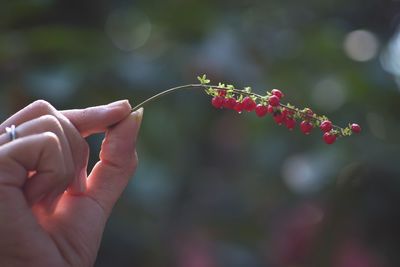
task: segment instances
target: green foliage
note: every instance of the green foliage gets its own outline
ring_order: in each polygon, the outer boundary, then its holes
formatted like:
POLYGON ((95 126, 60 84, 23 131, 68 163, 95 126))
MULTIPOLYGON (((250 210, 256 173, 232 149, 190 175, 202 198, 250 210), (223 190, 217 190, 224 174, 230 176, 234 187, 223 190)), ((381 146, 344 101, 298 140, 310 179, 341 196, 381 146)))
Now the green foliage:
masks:
POLYGON ((202 85, 205 85, 210 83, 210 81, 211 80, 207 79, 206 74, 201 75, 203 76, 198 76, 197 78, 202 85))

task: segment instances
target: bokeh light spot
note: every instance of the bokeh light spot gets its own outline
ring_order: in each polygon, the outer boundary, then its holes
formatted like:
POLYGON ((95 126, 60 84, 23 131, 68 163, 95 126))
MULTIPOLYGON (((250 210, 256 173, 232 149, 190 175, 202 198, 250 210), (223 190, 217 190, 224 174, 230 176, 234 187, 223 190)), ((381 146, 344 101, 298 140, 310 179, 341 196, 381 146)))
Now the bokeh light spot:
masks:
POLYGON ((366 116, 366 120, 368 124, 370 131, 376 138, 383 140, 386 138, 386 129, 384 121, 384 118, 380 115, 376 113, 372 112, 369 112, 366 116))
POLYGON ((306 193, 315 191, 320 188, 316 180, 319 179, 318 178, 313 170, 313 166, 312 166, 308 157, 301 155, 299 155, 288 158, 283 165, 282 173, 284 180, 289 188, 293 191, 299 193, 306 193))
POLYGON ((378 51, 379 46, 379 42, 376 36, 372 32, 364 30, 358 30, 350 32, 346 35, 343 46, 347 56, 353 60, 361 62, 369 61, 375 57, 378 51))
POLYGON ((346 92, 344 83, 340 80, 334 77, 328 77, 322 79, 317 82, 314 88, 312 95, 313 104, 318 108, 325 111, 334 111, 338 109, 343 105, 346 100, 346 92))
POLYGON ((141 47, 147 42, 151 34, 152 25, 148 16, 141 11, 137 9, 119 9, 112 12, 109 16, 106 22, 105 29, 107 34, 117 48, 124 51, 132 51, 141 47))
POLYGON ((380 58, 382 66, 386 71, 396 76, 397 76, 395 80, 398 85, 399 90, 400 88, 400 35, 400 29, 389 42, 386 48, 382 53, 380 58))

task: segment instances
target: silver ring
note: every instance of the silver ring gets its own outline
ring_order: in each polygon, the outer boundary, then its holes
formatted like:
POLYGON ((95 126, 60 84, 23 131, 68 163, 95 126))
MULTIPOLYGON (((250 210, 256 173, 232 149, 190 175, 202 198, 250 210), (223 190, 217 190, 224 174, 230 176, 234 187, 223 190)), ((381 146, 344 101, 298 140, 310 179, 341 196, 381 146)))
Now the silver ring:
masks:
POLYGON ((13 141, 17 138, 16 131, 16 126, 14 125, 9 126, 11 127, 6 127, 6 129, 5 129, 7 134, 9 135, 11 141, 13 141))

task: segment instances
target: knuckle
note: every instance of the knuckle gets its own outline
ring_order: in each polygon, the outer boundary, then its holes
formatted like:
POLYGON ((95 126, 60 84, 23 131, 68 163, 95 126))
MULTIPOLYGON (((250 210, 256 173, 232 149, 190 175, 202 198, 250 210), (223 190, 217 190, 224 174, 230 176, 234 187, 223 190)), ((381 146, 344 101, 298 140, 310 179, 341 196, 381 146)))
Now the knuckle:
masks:
POLYGON ((60 141, 57 135, 54 133, 50 131, 45 131, 47 132, 43 132, 43 135, 45 139, 46 144, 47 143, 49 143, 49 145, 55 145, 59 147, 60 147, 60 141))
POLYGON ((136 151, 133 153, 132 153, 131 157, 128 158, 128 163, 127 161, 126 167, 128 171, 129 172, 131 173, 135 171, 137 167, 138 163, 138 156, 136 151))
POLYGON ((53 168, 54 175, 60 180, 65 180, 65 176, 66 178, 69 174, 70 176, 70 170, 65 165, 62 154, 62 150, 61 143, 59 138, 55 133, 48 131, 42 133, 43 138, 44 137, 43 141, 47 144, 47 149, 51 149, 52 151, 52 156, 56 161, 57 168, 53 168))
POLYGON ((32 107, 40 112, 40 113, 45 114, 50 113, 52 112, 54 108, 53 107, 50 103, 46 101, 41 99, 42 100, 36 100, 36 101, 32 103, 32 107))
POLYGON ((137 153, 135 151, 134 153, 130 153, 130 155, 127 155, 122 159, 117 160, 112 158, 107 158, 101 157, 101 161, 113 169, 114 172, 119 174, 123 176, 129 176, 133 173, 134 173, 137 167, 138 161, 137 153))
POLYGON ((40 117, 41 121, 43 122, 43 126, 48 130, 52 132, 60 132, 62 129, 62 127, 59 121, 55 116, 47 114, 40 117))

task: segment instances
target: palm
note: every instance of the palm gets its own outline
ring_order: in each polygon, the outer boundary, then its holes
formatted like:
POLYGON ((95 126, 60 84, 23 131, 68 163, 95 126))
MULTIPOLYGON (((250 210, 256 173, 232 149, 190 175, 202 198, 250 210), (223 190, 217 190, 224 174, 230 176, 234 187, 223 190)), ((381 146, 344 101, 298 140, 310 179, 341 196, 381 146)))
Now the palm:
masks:
MULTIPOLYGON (((29 261, 32 266, 88 266, 92 265, 96 255, 107 216, 103 208, 93 199, 87 195, 77 196, 66 194, 61 198, 57 207, 53 214, 49 214, 43 211, 39 204, 32 209, 27 206, 24 196, 21 191, 15 193, 2 207, 2 213, 8 216, 2 216, 2 222, 13 222, 15 223, 0 226, 2 238, 0 244, 12 244, 18 248, 19 254, 14 256, 17 259, 23 258, 29 261), (19 208, 15 209, 17 203, 19 208)), ((14 262, 9 264, 14 266, 14 262)))

